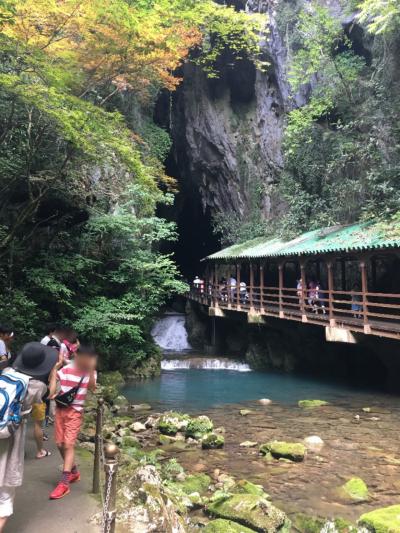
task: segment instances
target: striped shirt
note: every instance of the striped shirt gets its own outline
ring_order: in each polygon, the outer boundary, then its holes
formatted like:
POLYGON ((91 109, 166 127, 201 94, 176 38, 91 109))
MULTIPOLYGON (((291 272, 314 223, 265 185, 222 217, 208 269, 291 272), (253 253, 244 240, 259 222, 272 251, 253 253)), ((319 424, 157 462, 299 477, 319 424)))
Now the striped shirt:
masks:
MULTIPOLYGON (((74 362, 72 362, 60 369, 57 373, 60 385, 60 393, 64 393, 80 384, 80 386, 71 407, 80 412, 83 411, 88 389, 89 379, 90 381, 90 376, 87 372, 86 374, 76 368, 74 362), (83 379, 81 383, 80 382, 83 376, 83 379)), ((95 371, 95 377, 97 380, 97 374, 95 371)))

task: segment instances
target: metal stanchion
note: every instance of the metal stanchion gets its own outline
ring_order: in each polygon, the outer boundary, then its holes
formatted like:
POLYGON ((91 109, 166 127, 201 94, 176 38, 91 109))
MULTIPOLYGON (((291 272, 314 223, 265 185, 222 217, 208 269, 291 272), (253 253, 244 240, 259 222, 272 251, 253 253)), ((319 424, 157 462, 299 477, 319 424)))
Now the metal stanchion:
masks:
POLYGON ((105 483, 103 517, 103 522, 102 533, 115 533, 116 509, 117 472, 118 468, 118 456, 119 450, 117 445, 109 443, 104 446, 104 451, 105 461, 104 466, 106 479, 105 483))
POLYGON ((103 420, 103 413, 104 399, 99 397, 98 401, 96 421, 95 448, 94 456, 93 477, 93 493, 98 494, 100 491, 100 479, 101 457, 103 442, 102 432, 103 420))

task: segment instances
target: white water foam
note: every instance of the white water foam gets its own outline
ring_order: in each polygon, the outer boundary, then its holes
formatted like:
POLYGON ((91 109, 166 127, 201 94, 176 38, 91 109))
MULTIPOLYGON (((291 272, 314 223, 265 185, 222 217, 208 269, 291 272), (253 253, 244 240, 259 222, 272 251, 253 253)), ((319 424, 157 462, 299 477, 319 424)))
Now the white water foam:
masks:
POLYGON ((228 359, 206 358, 188 358, 186 359, 166 359, 162 360, 161 365, 162 370, 191 369, 221 370, 230 370, 240 372, 251 372, 251 369, 248 364, 234 361, 228 359))
POLYGON ((163 349, 178 352, 189 350, 192 349, 188 341, 188 337, 185 325, 185 315, 175 314, 177 315, 166 315, 156 322, 152 330, 152 336, 157 345, 163 349))

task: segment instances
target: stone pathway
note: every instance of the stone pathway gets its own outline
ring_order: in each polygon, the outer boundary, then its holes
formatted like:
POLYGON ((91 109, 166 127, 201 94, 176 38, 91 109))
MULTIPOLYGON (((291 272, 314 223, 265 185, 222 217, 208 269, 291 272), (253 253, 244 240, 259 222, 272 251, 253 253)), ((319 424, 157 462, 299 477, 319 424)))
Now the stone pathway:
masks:
POLYGON ((32 428, 29 428, 26 449, 25 476, 23 486, 18 489, 15 504, 15 514, 9 521, 4 533, 99 533, 99 528, 88 521, 99 508, 97 500, 90 494, 91 486, 91 464, 83 458, 78 458, 82 475, 81 481, 73 485, 69 495, 58 501, 51 501, 48 497, 50 491, 54 486, 60 475, 59 467, 61 462, 57 449, 51 438, 46 447, 52 452, 52 456, 39 460, 35 459, 35 448, 32 436, 32 428))

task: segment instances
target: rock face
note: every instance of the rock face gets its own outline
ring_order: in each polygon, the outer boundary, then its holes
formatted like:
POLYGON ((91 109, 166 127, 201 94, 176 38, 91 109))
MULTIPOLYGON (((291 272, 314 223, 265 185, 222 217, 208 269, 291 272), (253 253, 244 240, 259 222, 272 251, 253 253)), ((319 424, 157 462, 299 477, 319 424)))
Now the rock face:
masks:
POLYGON ((280 211, 280 201, 268 194, 268 185, 274 181, 282 167, 282 138, 286 111, 295 103, 304 101, 304 95, 298 94, 291 102, 286 71, 286 51, 283 39, 277 28, 273 3, 262 0, 251 0, 246 3, 247 10, 268 14, 270 23, 270 36, 262 45, 270 65, 266 72, 257 71, 251 61, 245 59, 232 62, 222 57, 219 79, 208 79, 199 67, 190 63, 185 64, 183 75, 183 83, 174 97, 170 127, 174 141, 174 156, 180 174, 184 179, 189 194, 190 189, 198 190, 204 210, 208 207, 212 214, 234 213, 242 214, 255 207, 254 203, 257 190, 264 189, 261 200, 257 206, 267 219, 280 211))

